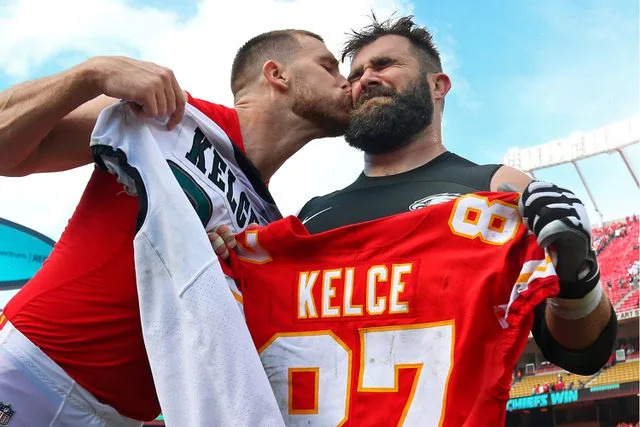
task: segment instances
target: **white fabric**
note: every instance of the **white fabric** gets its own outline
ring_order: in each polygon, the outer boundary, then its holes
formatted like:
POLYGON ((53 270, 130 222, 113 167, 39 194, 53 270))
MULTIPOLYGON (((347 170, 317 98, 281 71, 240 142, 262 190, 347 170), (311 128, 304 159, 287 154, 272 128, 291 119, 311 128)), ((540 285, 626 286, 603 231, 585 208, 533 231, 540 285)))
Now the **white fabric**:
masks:
MULTIPOLYGON (((228 286, 201 222, 166 163, 169 158, 177 163, 191 144, 195 127, 199 127, 220 153, 228 149, 211 131, 216 125, 188 104, 183 124, 169 133, 158 121, 139 121, 122 103, 108 108, 101 113, 92 136, 92 145, 109 145, 126 153, 128 164, 136 169, 144 185, 127 175, 128 167, 123 168, 114 157, 102 155, 106 166, 129 186, 135 186, 144 208, 142 197, 146 196, 145 220, 134 239, 136 271, 143 335, 155 384, 165 421, 168 426, 236 426, 283 425, 282 418, 241 312, 228 286)), ((228 224, 234 229, 238 228, 230 214, 225 195, 214 186, 205 188, 213 205, 213 213, 209 223, 228 224)), ((185 169, 204 189, 206 175, 186 164, 185 169)), ((249 198, 257 198, 249 186, 243 189, 249 198)), ((236 172, 238 186, 248 180, 236 172)), ((229 166, 233 159, 225 158, 229 166)))
POLYGON ((10 405, 14 413, 7 426, 14 427, 54 426, 59 427, 127 427, 140 426, 141 422, 122 416, 113 407, 101 403, 72 379, 54 362, 32 343, 8 321, 0 331, 0 401, 4 405, 10 405))
POLYGON ((579 299, 568 299, 557 297, 548 299, 548 301, 551 311, 557 316, 564 319, 572 320, 576 320, 584 318, 591 314, 598 306, 602 298, 603 292, 601 284, 599 282, 592 290, 583 297, 579 299))

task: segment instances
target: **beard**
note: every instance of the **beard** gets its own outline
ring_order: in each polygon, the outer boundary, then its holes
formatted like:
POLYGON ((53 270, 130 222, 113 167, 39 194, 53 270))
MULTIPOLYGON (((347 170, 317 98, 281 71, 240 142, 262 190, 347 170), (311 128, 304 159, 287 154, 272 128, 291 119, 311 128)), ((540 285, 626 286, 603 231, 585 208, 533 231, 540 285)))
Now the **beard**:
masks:
POLYGON ((429 87, 426 79, 418 78, 407 89, 399 93, 392 88, 381 86, 375 86, 363 91, 351 115, 349 124, 345 132, 345 140, 353 147, 359 149, 368 154, 384 154, 408 145, 416 134, 432 123, 434 107, 429 87))
POLYGON ((347 127, 351 108, 351 98, 348 96, 342 96, 338 98, 328 98, 311 89, 309 85, 301 79, 297 79, 302 83, 296 87, 292 109, 294 113, 316 124, 323 131, 323 137, 333 137, 343 135, 347 127))

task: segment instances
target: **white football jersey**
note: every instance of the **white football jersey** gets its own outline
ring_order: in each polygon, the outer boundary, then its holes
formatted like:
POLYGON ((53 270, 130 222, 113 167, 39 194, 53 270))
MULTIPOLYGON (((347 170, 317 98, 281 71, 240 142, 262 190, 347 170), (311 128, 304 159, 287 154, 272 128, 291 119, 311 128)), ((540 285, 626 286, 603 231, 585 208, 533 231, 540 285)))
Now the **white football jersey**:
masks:
POLYGON ((241 312, 235 301, 205 232, 223 223, 238 232, 252 222, 267 223, 281 216, 255 169, 217 123, 187 103, 184 120, 171 132, 159 121, 138 119, 123 102, 105 109, 100 115, 90 141, 97 163, 114 174, 130 193, 139 195, 140 207, 134 244, 136 277, 143 335, 159 400, 168 426, 246 425, 284 425, 279 410, 241 312))

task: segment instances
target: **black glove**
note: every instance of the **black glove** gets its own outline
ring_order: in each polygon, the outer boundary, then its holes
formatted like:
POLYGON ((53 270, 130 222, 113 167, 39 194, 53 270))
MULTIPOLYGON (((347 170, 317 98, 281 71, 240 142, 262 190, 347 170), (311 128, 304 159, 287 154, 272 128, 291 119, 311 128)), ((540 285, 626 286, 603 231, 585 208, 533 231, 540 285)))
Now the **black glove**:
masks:
POLYGON ((539 181, 532 181, 527 187, 523 193, 519 203, 519 210, 525 224, 536 236, 539 245, 543 247, 551 246, 557 255, 555 262, 557 274, 561 283, 559 297, 566 298, 582 298, 599 283, 599 269, 594 251, 591 248, 591 228, 584 205, 571 191, 558 187, 553 184, 539 181))

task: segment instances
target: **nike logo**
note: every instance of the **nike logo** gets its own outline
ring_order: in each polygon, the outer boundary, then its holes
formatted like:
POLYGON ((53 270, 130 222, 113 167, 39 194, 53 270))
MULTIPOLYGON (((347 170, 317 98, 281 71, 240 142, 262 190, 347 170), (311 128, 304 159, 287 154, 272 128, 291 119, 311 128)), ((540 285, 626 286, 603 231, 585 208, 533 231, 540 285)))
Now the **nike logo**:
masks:
POLYGON ((306 224, 307 222, 320 214, 332 209, 332 207, 328 207, 310 216, 305 218, 302 220, 302 224, 306 224))

